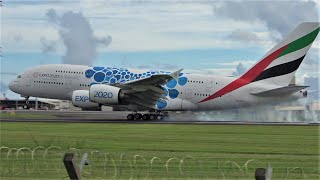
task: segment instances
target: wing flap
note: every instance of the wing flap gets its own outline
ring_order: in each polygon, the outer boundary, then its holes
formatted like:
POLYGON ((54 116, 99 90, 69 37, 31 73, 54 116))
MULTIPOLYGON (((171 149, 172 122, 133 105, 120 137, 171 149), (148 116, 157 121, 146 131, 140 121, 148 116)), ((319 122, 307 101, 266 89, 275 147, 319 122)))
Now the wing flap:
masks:
POLYGON ((174 79, 178 80, 179 76, 179 75, 183 69, 179 70, 174 72, 170 74, 156 74, 145 78, 127 82, 128 83, 119 84, 118 87, 120 87, 126 95, 130 97, 129 103, 138 105, 143 106, 149 108, 154 108, 158 100, 162 102, 168 99, 162 94, 168 93, 160 86, 164 85, 168 82, 173 79, 174 79))

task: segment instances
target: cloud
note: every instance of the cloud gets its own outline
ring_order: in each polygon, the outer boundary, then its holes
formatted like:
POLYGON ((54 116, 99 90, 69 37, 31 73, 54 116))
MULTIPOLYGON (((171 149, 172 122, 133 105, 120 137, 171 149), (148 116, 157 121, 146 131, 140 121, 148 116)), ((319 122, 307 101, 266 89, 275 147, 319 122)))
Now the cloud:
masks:
POLYGON ((208 75, 219 76, 228 77, 226 76, 231 76, 233 71, 235 70, 231 68, 211 68, 209 69, 184 69, 183 72, 186 73, 199 74, 208 75))
MULTIPOLYGON (((311 47, 309 50, 309 51, 305 57, 296 74, 297 83, 298 82, 302 84, 304 81, 304 76, 307 75, 311 77, 319 77, 320 75, 320 70, 319 53, 319 49, 311 47)), ((314 43, 312 46, 317 43, 318 42, 314 42, 314 43)))
POLYGON ((134 66, 131 64, 125 64, 125 67, 133 68, 141 70, 150 70, 154 69, 157 70, 174 71, 179 69, 182 68, 176 65, 163 63, 157 63, 153 65, 144 64, 136 66, 134 66))
MULTIPOLYGON (((319 56, 320 50, 316 48, 313 48, 311 47, 309 50, 307 55, 304 61, 302 61, 306 64, 314 66, 319 67, 319 56)), ((312 46, 316 46, 315 45, 319 43, 316 41, 315 41, 312 46)))
POLYGON ((40 42, 42 46, 42 52, 45 54, 52 52, 56 52, 56 42, 54 41, 50 41, 45 38, 46 37, 41 37, 40 40, 40 42))
POLYGON ((1 77, 2 76, 4 75, 15 76, 19 74, 12 72, 0 72, 1 77))
POLYGON ((220 63, 214 63, 217 64, 227 66, 235 66, 240 64, 240 63, 247 66, 251 66, 256 63, 256 61, 246 60, 243 60, 239 61, 226 62, 220 63))
POLYGON ((64 4, 64 5, 66 4, 76 2, 74 1, 57 0, 40 0, 42 1, 36 0, 18 0, 14 1, 16 0, 13 0, 5 2, 7 6, 8 5, 23 6, 27 6, 44 5, 49 5, 64 4))
POLYGON ((176 65, 163 63, 159 63, 155 65, 154 69, 169 70, 177 70, 181 68, 180 66, 180 68, 176 65))
POLYGON ((100 45, 108 46, 112 40, 111 36, 103 37, 100 38, 95 36, 92 28, 88 20, 84 17, 82 13, 76 13, 71 11, 65 12, 62 16, 58 16, 54 9, 49 9, 46 14, 48 21, 58 26, 59 31, 59 35, 63 42, 66 48, 66 54, 62 58, 63 63, 70 64, 93 65, 97 52, 97 47, 100 45))
POLYGON ((48 11, 47 9, 46 15, 48 19, 48 21, 53 23, 57 23, 58 20, 58 16, 55 10, 53 9, 49 9, 48 11))
POLYGON ((236 70, 231 74, 234 76, 240 76, 244 74, 247 70, 243 65, 242 63, 239 63, 236 68, 236 70))
MULTIPOLYGON (((233 30, 238 29, 253 30, 260 39, 265 38, 258 33, 266 29, 262 23, 250 23, 213 16, 212 7, 221 3, 215 2, 202 3, 202 1, 167 1, 163 2, 155 1, 140 1, 135 5, 128 5, 132 3, 121 1, 97 1, 87 0, 85 1, 71 1, 67 3, 42 3, 29 5, 21 2, 20 5, 14 4, 4 6, 6 24, 3 29, 3 38, 6 42, 6 52, 11 51, 38 52, 41 45, 39 41, 40 37, 45 37, 50 40, 60 39, 59 30, 63 28, 59 25, 62 13, 70 11, 70 8, 74 12, 82 12, 83 16, 89 20, 95 36, 102 37, 107 37, 108 33, 112 35, 112 44, 107 48, 104 46, 98 46, 98 52, 123 51, 133 52, 136 51, 156 51, 217 48, 224 48, 229 49, 233 48, 254 47, 258 46, 253 43, 246 44, 226 38, 233 30), (17 33, 21 33, 23 40, 21 47, 17 47, 17 43, 12 42, 12 32, 17 33), (53 25, 47 26, 48 20, 53 25)), ((55 53, 64 54, 64 47, 63 43, 57 43, 57 49, 55 53)), ((265 46, 266 42, 263 42, 261 46, 265 46)))
POLYGON ((310 77, 306 76, 305 78, 304 76, 304 85, 309 86, 310 86, 309 89, 312 90, 319 90, 319 79, 320 81, 319 77, 310 77))
POLYGON ((0 82, 0 91, 3 95, 4 92, 5 94, 8 89, 7 83, 6 85, 4 82, 0 82))
POLYGON ((152 66, 150 65, 140 65, 135 68, 139 69, 148 70, 152 69, 152 66))
POLYGON ((258 41, 259 39, 257 35, 251 32, 246 31, 238 29, 234 31, 228 36, 231 39, 241 41, 247 42, 250 41, 258 41))
POLYGON ((259 1, 225 1, 219 6, 214 6, 214 14, 218 15, 233 19, 239 21, 245 21, 250 23, 259 21, 265 23, 269 30, 278 32, 283 37, 291 30, 295 27, 302 22, 307 21, 318 21, 318 17, 317 6, 316 2, 312 1, 259 1))
POLYGON ((16 42, 21 42, 23 39, 21 35, 19 34, 13 36, 13 40, 16 42))

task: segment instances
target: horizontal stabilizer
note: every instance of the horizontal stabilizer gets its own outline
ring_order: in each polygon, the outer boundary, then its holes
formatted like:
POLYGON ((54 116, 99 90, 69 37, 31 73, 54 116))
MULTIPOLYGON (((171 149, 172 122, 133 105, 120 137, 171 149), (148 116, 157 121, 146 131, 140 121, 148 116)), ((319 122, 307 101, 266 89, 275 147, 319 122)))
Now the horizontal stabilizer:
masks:
POLYGON ((251 94, 255 96, 266 97, 280 96, 284 96, 292 94, 308 87, 310 86, 300 86, 290 85, 292 86, 287 86, 279 88, 269 90, 265 91, 256 92, 252 93, 251 94))

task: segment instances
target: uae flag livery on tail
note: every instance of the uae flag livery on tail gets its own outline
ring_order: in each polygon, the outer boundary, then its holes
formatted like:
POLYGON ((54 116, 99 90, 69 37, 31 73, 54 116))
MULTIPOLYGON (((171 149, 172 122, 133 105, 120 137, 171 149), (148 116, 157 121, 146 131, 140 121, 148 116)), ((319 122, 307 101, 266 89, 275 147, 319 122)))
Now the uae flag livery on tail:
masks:
POLYGON ((229 93, 246 85, 253 82, 266 83, 273 84, 281 86, 288 86, 298 68, 299 67, 320 30, 320 24, 317 22, 306 22, 299 25, 288 35, 279 43, 273 48, 257 63, 243 75, 229 84, 224 87, 208 97, 199 102, 200 103, 208 101, 224 95, 229 93))

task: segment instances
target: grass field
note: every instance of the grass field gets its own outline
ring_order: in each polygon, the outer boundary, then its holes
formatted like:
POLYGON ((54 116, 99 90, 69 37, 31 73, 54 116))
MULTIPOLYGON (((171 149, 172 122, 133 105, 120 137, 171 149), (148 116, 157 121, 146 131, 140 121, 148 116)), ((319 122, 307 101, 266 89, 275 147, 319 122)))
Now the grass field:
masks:
POLYGON ((270 164, 273 169, 272 179, 319 179, 319 126, 280 126, 242 125, 175 125, 153 124, 101 124, 67 123, 7 123, 1 122, 1 163, 0 167, 1 179, 36 179, 61 179, 68 176, 62 162, 63 154, 68 151, 77 152, 78 160, 83 152, 89 153, 91 164, 85 167, 83 176, 92 179, 220 179, 254 179, 255 168, 266 167, 270 164), (32 159, 32 149, 34 153, 32 159))

